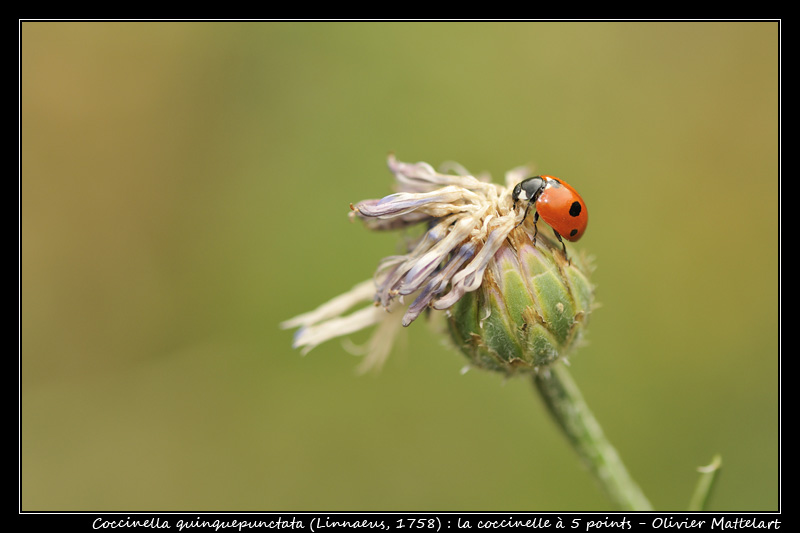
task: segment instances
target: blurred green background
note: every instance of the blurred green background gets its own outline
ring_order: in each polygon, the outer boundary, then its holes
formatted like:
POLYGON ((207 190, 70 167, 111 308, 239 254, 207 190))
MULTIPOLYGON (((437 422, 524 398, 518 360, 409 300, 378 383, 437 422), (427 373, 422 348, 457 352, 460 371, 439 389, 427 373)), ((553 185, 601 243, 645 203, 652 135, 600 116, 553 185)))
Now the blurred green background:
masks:
POLYGON ((658 510, 685 510, 700 467, 720 452, 725 466, 710 506, 712 510, 778 511, 780 463, 779 416, 779 29, 776 22, 447 23, 443 22, 21 23, 20 338, 21 510, 608 510, 612 507, 554 426, 528 381, 476 371, 459 374, 465 360, 420 319, 404 332, 384 370, 378 375, 356 376, 357 359, 334 340, 301 357, 278 322, 313 308, 372 275, 379 259, 397 251, 394 235, 370 233, 347 219, 349 203, 392 192, 384 157, 393 150, 401 161, 459 162, 475 173, 488 170, 496 178, 521 163, 564 178, 581 192, 592 215, 586 236, 574 246, 595 256, 598 309, 592 316, 587 345, 572 360, 573 377, 634 476, 658 510))

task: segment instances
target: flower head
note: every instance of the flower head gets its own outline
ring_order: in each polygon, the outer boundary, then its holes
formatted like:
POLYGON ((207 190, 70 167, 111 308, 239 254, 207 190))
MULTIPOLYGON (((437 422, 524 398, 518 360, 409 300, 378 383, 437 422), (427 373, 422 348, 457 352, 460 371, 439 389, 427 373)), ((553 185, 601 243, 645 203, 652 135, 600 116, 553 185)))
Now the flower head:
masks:
POLYGON ((475 366, 510 372, 535 369, 566 355, 580 338, 592 304, 593 292, 585 262, 568 260, 562 246, 534 229, 526 217, 530 206, 518 205, 513 196, 514 186, 530 175, 524 166, 507 172, 505 185, 491 183, 488 178, 474 177, 458 165, 450 164, 450 173, 436 172, 428 163, 403 164, 390 155, 387 163, 397 182, 397 192, 381 199, 367 200, 351 206, 351 217, 361 219, 370 230, 396 230, 422 225, 427 231, 407 245, 407 253, 382 259, 373 278, 312 311, 282 323, 285 328, 299 327, 293 343, 305 353, 326 340, 376 325, 362 368, 380 366, 390 351, 392 340, 400 325, 408 326, 427 309, 445 311, 453 338, 475 366), (349 314, 343 314, 363 301, 370 304, 349 314))

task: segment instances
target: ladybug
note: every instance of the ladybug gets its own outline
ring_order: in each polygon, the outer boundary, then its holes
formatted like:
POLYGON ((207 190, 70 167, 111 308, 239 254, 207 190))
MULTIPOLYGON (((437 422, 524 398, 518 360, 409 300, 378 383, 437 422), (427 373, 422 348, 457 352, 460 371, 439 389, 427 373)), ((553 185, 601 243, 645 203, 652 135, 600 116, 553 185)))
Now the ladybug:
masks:
POLYGON ((575 189, 565 182, 553 176, 542 175, 529 178, 522 181, 515 186, 512 193, 513 207, 516 211, 518 202, 527 202, 524 216, 518 226, 525 221, 531 208, 535 205, 534 224, 534 243, 538 232, 537 223, 540 216, 552 228, 566 256, 566 249, 562 237, 572 242, 579 240, 585 231, 588 221, 588 213, 585 203, 575 189))

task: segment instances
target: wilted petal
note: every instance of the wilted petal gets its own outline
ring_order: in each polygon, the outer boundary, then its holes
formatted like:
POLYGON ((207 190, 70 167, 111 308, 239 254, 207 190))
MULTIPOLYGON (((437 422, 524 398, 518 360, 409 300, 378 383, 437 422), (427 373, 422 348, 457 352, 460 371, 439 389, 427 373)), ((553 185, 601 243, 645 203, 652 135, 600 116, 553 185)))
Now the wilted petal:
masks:
POLYGON ((403 280, 399 290, 399 294, 409 294, 417 290, 451 252, 455 248, 468 237, 474 223, 469 218, 461 218, 451 229, 448 235, 437 243, 428 251, 423 256, 418 259, 403 280))
POLYGON ((474 245, 471 243, 465 243, 451 259, 443 269, 433 276, 426 286, 412 303, 403 318, 402 325, 407 326, 417 318, 425 308, 427 308, 434 297, 444 291, 454 273, 467 261, 474 255, 474 245))
POLYGON ((423 162, 415 163, 405 163, 397 161, 391 154, 388 160, 389 169, 395 174, 402 190, 415 191, 429 191, 444 186, 453 185, 472 190, 483 190, 488 186, 494 186, 469 175, 459 175, 438 173, 428 164, 423 162))
POLYGON ((355 208, 358 212, 367 217, 391 218, 401 216, 411 212, 419 211, 428 215, 439 217, 458 212, 474 210, 474 205, 469 205, 479 203, 479 197, 468 190, 455 186, 449 186, 438 190, 424 193, 411 193, 405 192, 392 194, 376 202, 372 200, 358 203, 355 208))
MULTIPOLYGON (((381 280, 377 287, 376 298, 382 306, 387 307, 397 294, 403 279, 423 255, 446 235, 449 227, 449 220, 448 218, 430 229, 416 245, 411 253, 405 256, 393 257, 391 265, 386 274, 381 276, 381 280)), ((382 263, 378 270, 385 268, 382 263)))
MULTIPOLYGON (((431 215, 421 212, 410 212, 391 218, 379 218, 366 216, 351 205, 352 210, 349 214, 351 218, 359 218, 369 230, 384 231, 398 230, 405 229, 434 219, 431 215)), ((380 200, 363 201, 362 203, 376 203, 380 200)))
POLYGON ((372 300, 375 290, 375 284, 371 279, 355 286, 349 291, 321 305, 315 310, 302 314, 281 323, 281 327, 285 329, 303 326, 308 326, 330 318, 337 317, 357 304, 365 301, 372 300))
POLYGON ((328 340, 362 330, 379 322, 386 314, 386 310, 371 305, 344 317, 337 317, 299 329, 295 335, 293 343, 293 348, 302 348, 301 353, 305 355, 316 346, 328 340))
POLYGON ((453 289, 444 297, 436 301, 432 306, 437 309, 445 309, 450 307, 466 293, 476 290, 481 284, 484 271, 498 249, 505 241, 509 233, 515 226, 514 218, 504 217, 499 225, 492 230, 483 247, 467 266, 452 278, 453 289))

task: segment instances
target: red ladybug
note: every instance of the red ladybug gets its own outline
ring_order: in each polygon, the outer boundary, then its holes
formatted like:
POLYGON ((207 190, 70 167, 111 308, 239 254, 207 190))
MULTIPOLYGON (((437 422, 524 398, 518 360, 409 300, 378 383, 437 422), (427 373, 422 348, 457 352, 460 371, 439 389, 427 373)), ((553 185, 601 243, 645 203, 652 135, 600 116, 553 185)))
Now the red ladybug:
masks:
POLYGON ((588 213, 585 203, 575 189, 565 182, 552 176, 542 175, 529 178, 518 183, 513 189, 512 196, 514 210, 517 206, 517 202, 527 202, 525 214, 520 224, 525 221, 531 208, 535 205, 534 226, 534 242, 538 232, 537 223, 540 216, 546 223, 550 225, 566 253, 562 237, 572 242, 579 240, 585 231, 588 221, 588 213))

